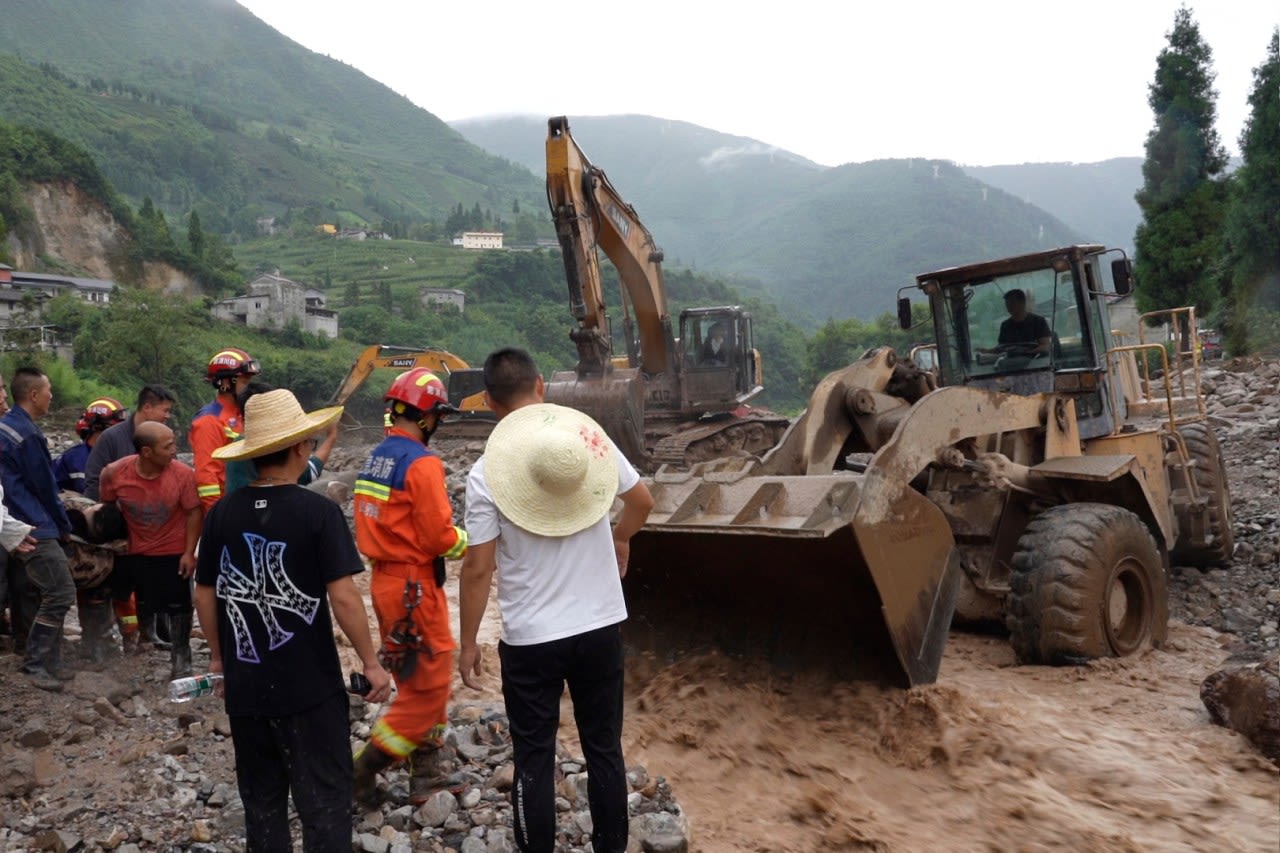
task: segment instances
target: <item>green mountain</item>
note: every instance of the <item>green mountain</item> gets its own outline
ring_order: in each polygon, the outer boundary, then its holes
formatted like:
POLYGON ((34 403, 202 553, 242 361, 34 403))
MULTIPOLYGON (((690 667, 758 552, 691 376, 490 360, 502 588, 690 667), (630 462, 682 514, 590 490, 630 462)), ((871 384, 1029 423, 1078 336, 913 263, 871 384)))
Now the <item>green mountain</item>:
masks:
MULTIPOLYGON (((892 310, 897 289, 925 270, 1075 242, 1081 236, 1058 218, 999 189, 983 184, 947 161, 887 160, 827 168, 755 140, 719 133, 686 123, 644 116, 570 117, 571 133, 594 164, 604 169, 619 192, 634 206, 665 252, 668 262, 728 275, 739 291, 759 291, 786 307, 788 315, 810 327, 830 317, 873 317, 892 310)), ((484 149, 538 172, 545 171, 545 120, 530 116, 458 121, 453 126, 484 149)))
POLYGON ((1032 163, 983 167, 965 166, 964 171, 971 176, 1051 212, 1087 240, 1123 249, 1132 254, 1134 235, 1142 214, 1134 197, 1142 183, 1142 157, 1124 157, 1093 163, 1032 163))
POLYGON ((312 208, 311 218, 366 223, 442 221, 458 203, 506 214, 515 202, 532 211, 543 197, 539 182, 524 169, 479 150, 431 114, 353 68, 310 51, 289 40, 230 0, 6 0, 0 22, 0 111, 9 122, 45 127, 89 150, 116 188, 137 204, 146 195, 171 214, 181 215, 198 206, 205 228, 252 237, 257 217, 312 208))

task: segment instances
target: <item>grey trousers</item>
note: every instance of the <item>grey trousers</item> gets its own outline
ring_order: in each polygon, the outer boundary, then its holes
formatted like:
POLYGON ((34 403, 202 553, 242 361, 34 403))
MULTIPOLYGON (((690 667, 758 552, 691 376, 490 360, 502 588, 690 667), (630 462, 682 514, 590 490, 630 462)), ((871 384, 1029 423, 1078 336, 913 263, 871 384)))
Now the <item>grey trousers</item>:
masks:
POLYGON ((10 560, 16 560, 40 594, 40 603, 35 615, 35 621, 45 625, 61 627, 69 610, 75 602, 75 586, 62 545, 56 540, 39 540, 34 551, 27 553, 16 553, 10 556, 10 560))

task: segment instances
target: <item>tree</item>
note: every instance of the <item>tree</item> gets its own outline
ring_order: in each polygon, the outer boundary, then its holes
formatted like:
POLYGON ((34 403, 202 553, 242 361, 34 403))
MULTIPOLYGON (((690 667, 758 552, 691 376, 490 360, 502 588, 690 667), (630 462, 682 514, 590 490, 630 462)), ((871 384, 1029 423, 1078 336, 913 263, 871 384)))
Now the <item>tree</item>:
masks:
POLYGON ((188 227, 188 243, 192 255, 198 260, 203 259, 205 248, 205 239, 198 213, 193 210, 190 215, 188 227))
POLYGON ((1211 52, 1186 6, 1177 11, 1167 47, 1158 55, 1156 75, 1148 93, 1156 123, 1147 138, 1143 170, 1144 184, 1135 196, 1144 216, 1135 237, 1137 275, 1142 284, 1137 296, 1144 312, 1194 303, 1206 315, 1216 300, 1209 269, 1218 254, 1227 185, 1217 178, 1224 170, 1228 159, 1214 127, 1216 115, 1211 52))
POLYGON ((1249 99, 1251 112, 1239 141, 1244 164, 1232 175, 1230 199, 1225 223, 1222 289, 1228 306, 1225 322, 1226 346, 1233 353, 1247 353, 1257 341, 1249 320, 1268 316, 1257 309, 1270 305, 1275 315, 1270 318, 1273 325, 1280 319, 1280 31, 1279 27, 1272 32, 1265 62, 1254 70, 1254 84, 1249 99))

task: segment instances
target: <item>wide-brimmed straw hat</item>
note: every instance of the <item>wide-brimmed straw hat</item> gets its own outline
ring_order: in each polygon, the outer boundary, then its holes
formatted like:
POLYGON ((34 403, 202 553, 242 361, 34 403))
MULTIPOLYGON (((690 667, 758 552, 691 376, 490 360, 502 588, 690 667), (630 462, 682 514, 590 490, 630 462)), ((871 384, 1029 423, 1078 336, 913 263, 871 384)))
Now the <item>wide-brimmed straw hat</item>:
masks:
POLYGON ((244 430, 242 439, 212 451, 214 458, 226 461, 244 460, 262 456, 288 447, 327 427, 338 419, 344 410, 342 406, 321 409, 311 413, 305 413, 293 393, 284 388, 256 394, 248 400, 244 414, 244 430))
POLYGON ((522 407, 505 416, 492 431, 485 448, 485 478, 498 509, 515 525, 534 534, 553 537, 567 536, 591 526, 605 516, 613 503, 619 483, 613 445, 599 424, 578 410, 551 404, 539 404, 522 407))

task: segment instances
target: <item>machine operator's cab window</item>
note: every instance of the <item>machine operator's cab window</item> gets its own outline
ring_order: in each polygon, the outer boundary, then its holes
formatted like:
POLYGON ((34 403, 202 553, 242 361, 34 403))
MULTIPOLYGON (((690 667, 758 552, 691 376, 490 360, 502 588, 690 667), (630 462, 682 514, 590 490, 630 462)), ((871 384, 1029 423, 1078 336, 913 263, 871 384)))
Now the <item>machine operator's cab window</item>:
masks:
POLYGON ((686 335, 686 355, 691 357, 692 366, 696 368, 723 368, 731 366, 735 360, 731 357, 736 343, 736 325, 731 316, 713 314, 689 319, 686 335))

